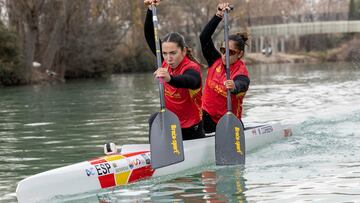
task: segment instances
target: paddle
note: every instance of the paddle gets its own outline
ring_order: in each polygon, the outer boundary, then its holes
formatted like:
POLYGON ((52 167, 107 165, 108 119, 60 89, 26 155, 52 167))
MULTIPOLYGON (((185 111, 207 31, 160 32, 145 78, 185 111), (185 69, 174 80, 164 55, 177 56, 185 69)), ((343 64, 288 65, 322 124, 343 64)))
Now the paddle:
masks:
MULTIPOLYGON (((220 119, 216 127, 215 140, 215 145, 216 165, 230 165, 245 164, 245 141, 243 125, 241 121, 232 113, 231 108, 231 95, 230 90, 227 90, 227 111, 225 115, 220 119)), ((226 77, 228 81, 230 78, 230 68, 229 49, 228 28, 229 30, 228 21, 228 10, 226 10, 224 14, 225 22, 225 29, 224 33, 226 53, 226 77)))
MULTIPOLYGON (((151 126, 150 137, 151 163, 153 169, 159 168, 180 162, 184 161, 183 141, 182 138, 181 126, 178 117, 174 113, 165 108, 164 88, 164 84, 162 78, 158 78, 159 91, 160 97, 160 111, 155 118, 151 126)), ((156 8, 157 7, 153 6, 152 7, 154 30, 156 49, 157 67, 161 67, 162 65, 161 61, 160 44, 158 36, 158 22, 156 8)))

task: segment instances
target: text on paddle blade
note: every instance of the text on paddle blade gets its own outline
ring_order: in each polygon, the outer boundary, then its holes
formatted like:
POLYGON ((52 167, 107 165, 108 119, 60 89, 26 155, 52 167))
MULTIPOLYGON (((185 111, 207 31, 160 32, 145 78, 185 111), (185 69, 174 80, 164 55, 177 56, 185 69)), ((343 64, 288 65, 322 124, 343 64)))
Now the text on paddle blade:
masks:
POLYGON ((238 127, 236 127, 234 128, 235 132, 235 144, 236 152, 242 155, 243 155, 243 153, 241 149, 240 134, 240 128, 238 127))
POLYGON ((171 134, 172 142, 171 142, 173 149, 173 153, 179 155, 180 155, 180 152, 178 148, 178 144, 176 138, 177 138, 176 129, 176 125, 174 124, 172 125, 171 126, 171 134))

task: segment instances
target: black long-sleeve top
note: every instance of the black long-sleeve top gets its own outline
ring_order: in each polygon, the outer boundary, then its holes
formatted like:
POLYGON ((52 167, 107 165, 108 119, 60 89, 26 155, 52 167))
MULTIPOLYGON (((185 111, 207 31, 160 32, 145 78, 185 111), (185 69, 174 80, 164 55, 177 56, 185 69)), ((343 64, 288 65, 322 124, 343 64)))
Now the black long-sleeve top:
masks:
MULTIPOLYGON (((199 72, 195 71, 195 69, 187 69, 182 75, 174 76, 170 75, 171 79, 168 83, 169 84, 174 87, 178 88, 182 88, 197 89, 201 87, 201 77, 199 72)), ((152 10, 148 9, 144 25, 144 32, 147 43, 149 46, 154 55, 156 56, 156 47, 154 35, 154 31, 152 17, 152 10)), ((161 57, 162 62, 164 60, 162 56, 161 57)), ((160 49, 161 51, 161 46, 160 49)))
MULTIPOLYGON (((221 55, 217 49, 216 49, 212 39, 212 36, 220 22, 221 22, 222 18, 215 15, 214 16, 208 23, 205 27, 200 35, 200 39, 203 56, 204 56, 208 64, 208 67, 211 67, 215 61, 222 57, 221 56, 221 55)), ((248 89, 250 82, 249 78, 247 76, 243 75, 238 75, 234 77, 235 88, 232 92, 232 94, 237 94, 241 92, 246 92, 248 89)))

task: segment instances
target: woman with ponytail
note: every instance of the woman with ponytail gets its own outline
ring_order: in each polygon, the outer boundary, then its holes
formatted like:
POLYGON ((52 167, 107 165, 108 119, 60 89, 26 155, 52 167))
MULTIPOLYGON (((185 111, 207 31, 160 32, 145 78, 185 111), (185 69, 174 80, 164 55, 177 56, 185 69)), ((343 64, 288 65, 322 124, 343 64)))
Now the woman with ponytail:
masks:
POLYGON ((248 71, 244 62, 242 59, 244 55, 245 45, 248 38, 246 34, 237 34, 229 36, 229 48, 230 70, 230 80, 226 80, 225 53, 225 45, 220 47, 219 52, 215 47, 211 38, 223 17, 225 10, 230 10, 229 3, 220 3, 217 7, 217 12, 204 28, 200 36, 200 40, 203 54, 208 64, 208 72, 203 94, 202 102, 204 129, 206 133, 208 133, 216 131, 216 126, 221 117, 227 112, 227 89, 231 90, 232 111, 234 115, 241 119, 243 99, 250 83, 248 71))
MULTIPOLYGON (((164 80, 165 98, 166 107, 178 116, 182 130, 183 140, 186 140, 204 137, 201 106, 202 88, 202 77, 199 63, 193 56, 190 49, 185 42, 184 37, 180 34, 176 32, 170 32, 161 39, 162 67, 160 67, 154 72, 154 76, 164 80)), ((144 0, 144 4, 149 7, 146 17, 144 26, 145 38, 154 55, 156 55, 156 49, 152 16, 151 5, 159 5, 160 0, 144 0)), ((149 119, 150 127, 157 114, 153 114, 149 119)))

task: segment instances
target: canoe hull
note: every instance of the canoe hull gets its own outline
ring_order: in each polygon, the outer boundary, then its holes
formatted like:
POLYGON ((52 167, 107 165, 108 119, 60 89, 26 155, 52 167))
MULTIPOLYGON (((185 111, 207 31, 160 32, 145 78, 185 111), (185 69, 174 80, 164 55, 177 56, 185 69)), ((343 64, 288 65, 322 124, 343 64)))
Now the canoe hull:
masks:
MULTIPOLYGON (((122 150, 120 154, 110 155, 79 163, 51 170, 31 176, 19 182, 16 192, 17 196, 19 202, 39 202, 59 196, 71 195, 94 191, 101 189, 124 185, 147 178, 166 175, 173 174, 203 165, 215 163, 215 137, 211 136, 206 138, 184 141, 184 145, 185 161, 169 166, 161 168, 155 170, 151 168, 150 151, 150 144, 126 145, 122 146, 122 150)), ((291 129, 278 123, 263 126, 251 129, 245 131, 246 149, 247 152, 278 140, 291 134, 291 129)))

